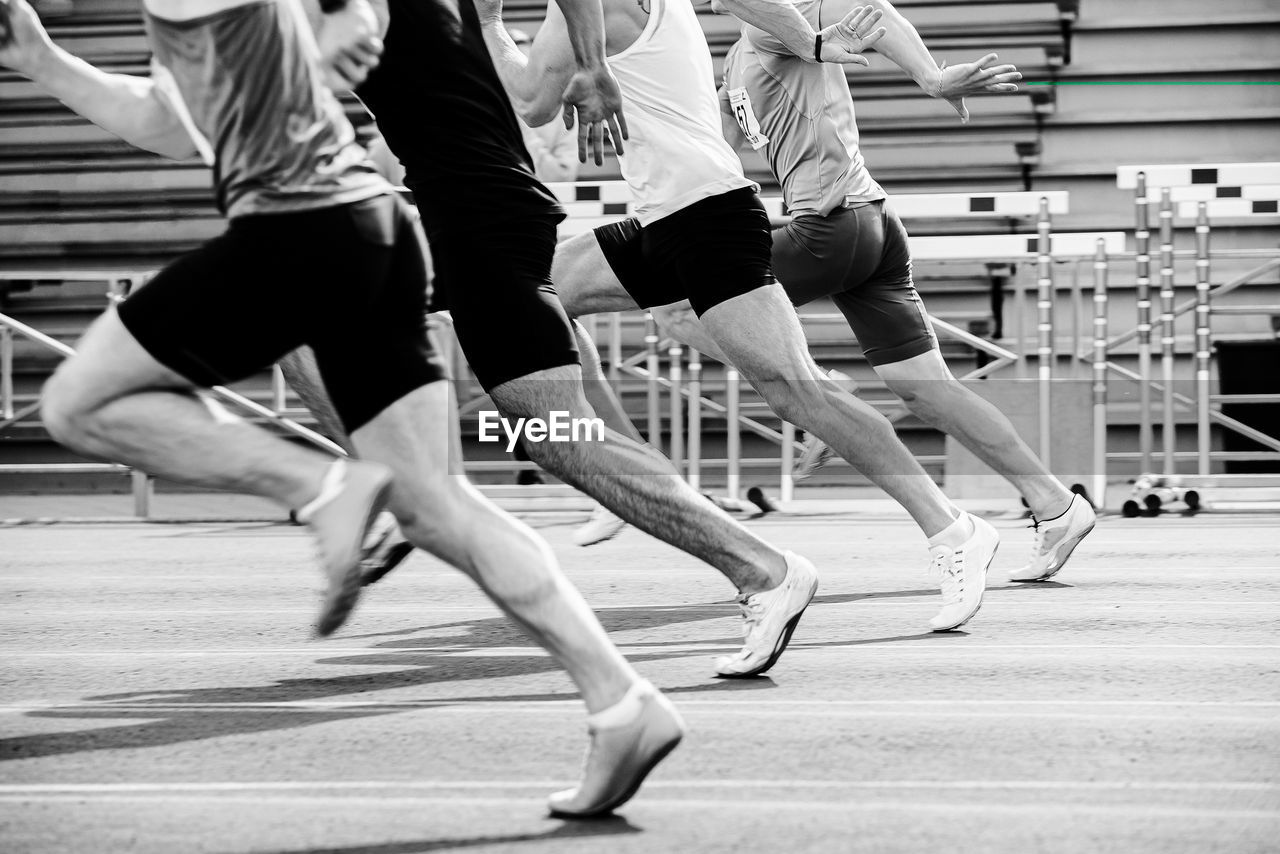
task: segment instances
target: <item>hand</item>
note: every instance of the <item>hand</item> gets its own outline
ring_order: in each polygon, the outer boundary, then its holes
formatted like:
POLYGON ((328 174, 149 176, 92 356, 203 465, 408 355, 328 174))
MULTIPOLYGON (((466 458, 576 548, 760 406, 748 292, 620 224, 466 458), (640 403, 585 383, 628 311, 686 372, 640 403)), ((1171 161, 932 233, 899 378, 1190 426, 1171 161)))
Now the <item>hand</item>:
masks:
POLYGON ((618 154, 623 154, 622 140, 629 138, 621 106, 622 98, 618 84, 606 65, 602 63, 593 70, 579 69, 570 80, 562 97, 564 104, 564 121, 566 129, 573 129, 575 122, 575 110, 578 133, 578 156, 580 162, 587 162, 587 152, 590 147, 596 165, 603 164, 604 136, 607 123, 611 145, 618 154))
POLYGON ((53 45, 32 6, 25 0, 0 0, 0 65, 30 76, 43 60, 53 53, 53 45))
POLYGON ((876 26, 882 18, 882 12, 869 6, 857 6, 840 22, 821 30, 822 44, 819 57, 821 61, 868 66, 869 61, 861 54, 881 39, 887 33, 885 28, 876 26))
POLYGON ((503 7, 502 0, 474 0, 474 4, 481 22, 483 23, 489 20, 500 20, 502 15, 503 7))
POLYGON ((324 73, 324 82, 333 90, 341 92, 355 89, 378 64, 383 48, 377 16, 366 0, 349 0, 343 8, 325 15, 317 39, 321 55, 321 66, 324 73))
POLYGON ((993 66, 999 57, 992 52, 975 62, 948 67, 944 65, 939 71, 939 89, 932 95, 948 101, 958 113, 963 123, 969 122, 969 113, 964 101, 965 96, 989 92, 1013 92, 1019 90, 1016 81, 1023 77, 1013 64, 993 66))

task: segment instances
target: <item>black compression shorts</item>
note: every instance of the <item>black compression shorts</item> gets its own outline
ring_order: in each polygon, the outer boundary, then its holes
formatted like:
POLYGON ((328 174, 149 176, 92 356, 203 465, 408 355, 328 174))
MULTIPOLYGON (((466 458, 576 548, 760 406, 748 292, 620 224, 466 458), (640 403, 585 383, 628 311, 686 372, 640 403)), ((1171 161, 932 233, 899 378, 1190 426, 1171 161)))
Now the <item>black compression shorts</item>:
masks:
POLYGON ((549 278, 556 245, 556 225, 563 216, 552 207, 546 216, 527 216, 516 219, 501 219, 485 224, 430 224, 428 231, 435 271, 432 311, 449 310, 462 352, 486 392, 502 384, 544 370, 580 363, 576 340, 567 315, 549 278))
POLYGON ((829 295, 845 317, 871 365, 891 364, 923 354, 938 346, 924 307, 914 286, 907 234, 898 217, 883 200, 848 208, 838 208, 826 216, 801 215, 773 233, 773 268, 794 306, 829 295))
POLYGON ((743 188, 702 200, 644 227, 634 218, 596 228, 594 232, 604 255, 619 281, 641 308, 665 305, 688 299, 698 316, 716 305, 775 282, 770 263, 771 237, 768 215, 752 188, 743 188))
POLYGON ((120 306, 119 317, 133 336, 157 361, 201 387, 229 384, 253 375, 304 343, 312 347, 324 382, 347 431, 355 431, 409 392, 448 376, 426 337, 427 271, 421 233, 405 203, 387 194, 359 203, 301 212, 237 217, 222 235, 174 261, 120 306))

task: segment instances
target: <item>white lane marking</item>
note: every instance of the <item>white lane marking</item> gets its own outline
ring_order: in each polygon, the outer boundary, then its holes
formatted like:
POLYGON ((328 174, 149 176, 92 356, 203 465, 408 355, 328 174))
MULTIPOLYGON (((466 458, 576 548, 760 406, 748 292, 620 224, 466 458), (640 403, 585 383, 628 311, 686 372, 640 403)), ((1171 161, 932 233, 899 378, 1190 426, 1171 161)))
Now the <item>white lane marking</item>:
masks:
MULTIPOLYGON (((1035 816, 1042 819, 1057 812, 1073 818, 1085 814, 1117 817, 1128 820, 1138 817, 1181 819, 1251 820, 1280 821, 1280 810, 1219 808, 1187 804, 1176 805, 1071 803, 946 803, 911 800, 872 799, 862 795, 853 802, 847 800, 713 798, 656 798, 643 795, 627 805, 628 810, 694 810, 706 812, 746 811, 754 815, 771 812, 837 812, 841 814, 879 812, 913 812, 972 815, 991 814, 1035 816)), ((502 809, 505 818, 514 804, 525 804, 534 811, 545 806, 545 798, 533 796, 501 797, 420 795, 412 796, 344 794, 309 795, 259 792, 254 794, 224 793, 213 795, 187 794, 143 795, 115 794, 92 795, 78 794, 0 795, 0 803, 31 804, 76 800, 78 809, 91 804, 154 802, 172 804, 208 805, 211 796, 221 804, 229 803, 316 806, 330 802, 343 808, 355 803, 367 804, 366 809, 436 806, 450 809, 464 806, 502 809)), ((574 784, 566 782, 544 784, 545 794, 574 784)))
MULTIPOLYGON (((571 709, 546 703, 525 705, 482 705, 441 700, 399 703, 393 701, 323 705, 200 703, 126 704, 95 703, 37 704, 0 707, 0 715, 53 715, 102 719, 185 717, 237 714, 377 715, 429 711, 432 715, 457 714, 464 716, 546 714, 562 716, 580 711, 580 703, 571 709)), ((1002 711, 962 709, 953 706, 928 710, 896 708, 880 709, 854 708, 831 703, 814 703, 818 708, 793 707, 784 709, 754 706, 749 699, 738 704, 708 708, 681 701, 678 707, 687 715, 741 716, 753 718, 808 719, 856 718, 917 719, 962 718, 972 720, 1034 719, 1038 721, 1099 722, 1181 723, 1199 726, 1209 723, 1280 727, 1280 717, 1265 715, 1191 713, 1189 708, 1183 707, 1178 714, 1128 710, 1106 713, 1074 711, 1046 711, 1024 708, 1013 708, 1002 711)))
MULTIPOLYGON (((21 610, 22 617, 42 612, 55 613, 60 619, 83 618, 101 621, 107 612, 112 619, 128 616, 203 616, 276 615, 310 618, 311 607, 283 608, 147 608, 125 609, 112 607, 68 608, 62 602, 28 602, 0 606, 0 612, 21 610)), ((1232 612, 1242 608, 1270 609, 1280 607, 1280 601, 1241 600, 1106 600, 1092 601, 1070 598, 1070 590, 1061 590, 1042 600, 1001 600, 1000 608, 1040 608, 1058 610, 1087 608, 1132 610, 1176 607, 1198 609, 1213 606, 1232 612)), ((860 597, 841 602, 815 602, 811 607, 839 608, 848 605, 873 605, 877 608, 905 608, 918 609, 926 606, 938 594, 930 591, 889 600, 884 593, 828 593, 823 595, 860 597)), ((420 617, 432 613, 460 613, 504 617, 496 607, 472 606, 394 606, 371 604, 361 612, 369 617, 412 615, 420 617)), ((606 613, 622 611, 641 613, 722 610, 728 615, 738 613, 738 607, 735 603, 713 602, 681 605, 653 605, 637 604, 600 606, 597 610, 606 613)), ((1020 589, 1011 587, 987 587, 986 594, 1020 589)))
MULTIPOLYGON (((958 791, 1138 791, 1256 793, 1280 792, 1280 783, 1252 781, 1169 781, 1163 780, 1099 781, 1065 780, 770 780, 761 779, 685 780, 661 779, 645 782, 646 790, 699 790, 730 789, 735 790, 808 789, 821 791, 916 790, 958 791)), ((182 792, 212 794, 224 792, 429 791, 517 790, 572 786, 575 780, 506 780, 484 781, 394 780, 355 780, 321 781, 284 780, 280 781, 230 781, 0 784, 0 795, 163 794, 182 792)))
MULTIPOLYGON (((0 648, 0 653, 6 657, 31 658, 101 658, 176 657, 199 658, 281 655, 319 656, 323 657, 359 655, 375 656, 422 653, 448 654, 458 657, 547 657, 548 653, 539 648, 521 647, 476 647, 458 645, 381 648, 359 647, 352 648, 314 647, 211 650, 207 649, 52 651, 28 651, 0 648)), ((967 653, 978 651, 1025 656, 1027 651, 1111 650, 1132 651, 1157 650, 1218 650, 1249 651, 1280 650, 1280 644, 1035 644, 1015 642, 1003 644, 968 644, 963 634, 951 639, 926 640, 932 635, 920 633, 922 644, 904 645, 898 641, 870 641, 844 644, 816 645, 792 642, 787 653, 793 657, 795 652, 891 651, 936 654, 944 651, 967 653)), ((655 653, 713 653, 740 648, 736 643, 646 644, 642 643, 618 644, 619 650, 628 655, 655 653)))

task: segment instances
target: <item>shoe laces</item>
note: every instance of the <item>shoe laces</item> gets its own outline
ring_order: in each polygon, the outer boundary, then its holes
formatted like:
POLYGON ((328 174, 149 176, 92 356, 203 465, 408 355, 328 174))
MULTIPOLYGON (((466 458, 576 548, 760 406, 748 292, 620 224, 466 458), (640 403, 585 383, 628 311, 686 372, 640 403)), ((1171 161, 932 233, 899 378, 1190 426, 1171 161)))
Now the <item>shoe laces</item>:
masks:
POLYGON ((743 628, 743 637, 748 637, 761 620, 765 610, 765 604, 760 596, 749 596, 739 600, 738 604, 744 621, 743 628))
POLYGON ((937 576, 944 603, 948 604, 963 600, 964 584, 964 556, 962 551, 950 552, 941 549, 935 553, 931 569, 937 576))

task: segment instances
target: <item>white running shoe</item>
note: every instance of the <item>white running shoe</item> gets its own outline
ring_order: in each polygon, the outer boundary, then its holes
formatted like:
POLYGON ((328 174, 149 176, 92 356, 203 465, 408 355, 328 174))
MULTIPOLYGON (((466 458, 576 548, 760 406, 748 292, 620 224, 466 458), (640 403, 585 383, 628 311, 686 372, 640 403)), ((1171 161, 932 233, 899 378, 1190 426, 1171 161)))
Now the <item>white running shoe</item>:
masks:
POLYGON ((940 574, 940 585, 943 601, 943 608, 930 622, 931 629, 936 632, 952 631, 968 622, 980 609, 985 588, 987 571, 999 546, 999 535, 989 523, 977 517, 969 515, 974 528, 974 534, 958 548, 954 550, 946 546, 936 546, 931 549, 933 560, 932 568, 940 574))
POLYGON ((1096 515, 1090 504, 1079 495, 1073 495, 1070 505, 1063 514, 1053 519, 1042 521, 1036 520, 1034 526, 1036 534, 1030 563, 1009 575, 1012 581, 1027 582, 1048 580, 1062 569, 1075 548, 1092 530, 1096 522, 1096 515))
POLYGON ((391 472, 381 465, 364 461, 339 459, 330 466, 322 482, 320 494, 297 513, 297 518, 309 526, 316 540, 320 562, 329 584, 316 627, 321 636, 328 636, 346 622, 361 592, 361 563, 363 547, 371 527, 387 501, 392 481, 391 472))
POLYGON ((811 433, 806 436, 801 453, 793 468, 792 477, 793 481, 803 481, 811 477, 837 455, 833 449, 815 435, 811 433))
POLYGON ((715 664, 716 674, 728 678, 746 678, 762 674, 772 667, 785 649, 802 615, 814 597, 818 586, 818 576, 812 562, 789 551, 785 555, 787 566, 786 576, 778 586, 770 590, 738 598, 744 621, 745 644, 739 653, 718 658, 715 664))
POLYGON ((551 794, 548 804, 552 815, 570 818, 587 818, 607 814, 629 800, 637 791, 650 771, 680 743, 685 731, 684 722, 672 704, 646 680, 634 684, 618 704, 588 718, 590 741, 580 784, 575 788, 551 794))
POLYGON ((626 522, 602 505, 597 504, 586 523, 577 529, 573 536, 573 541, 576 545, 585 547, 609 540, 616 536, 627 526, 626 522))
POLYGON ((369 530, 364 543, 361 561, 361 582, 366 586, 378 581, 397 567, 414 550, 414 546, 404 537, 394 516, 388 512, 381 512, 369 530))

